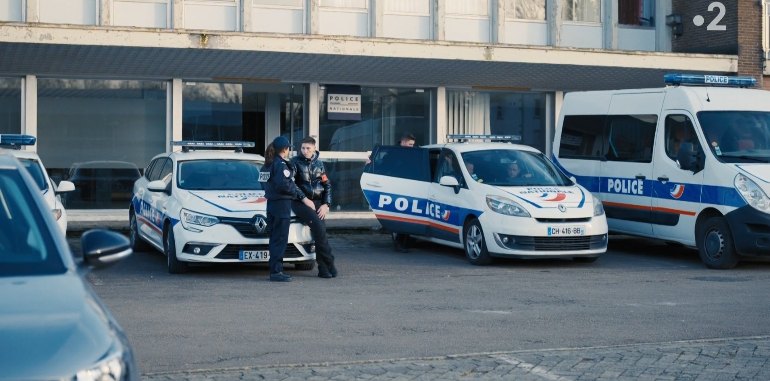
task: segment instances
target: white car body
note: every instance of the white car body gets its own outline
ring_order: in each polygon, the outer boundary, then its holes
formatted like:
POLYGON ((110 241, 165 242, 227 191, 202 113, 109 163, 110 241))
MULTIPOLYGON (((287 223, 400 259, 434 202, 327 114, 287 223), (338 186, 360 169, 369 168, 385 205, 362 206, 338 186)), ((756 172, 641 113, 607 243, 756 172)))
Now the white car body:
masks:
MULTIPOLYGON (((135 250, 141 249, 142 242, 147 242, 168 256, 170 273, 185 272, 188 263, 197 262, 214 263, 265 262, 269 261, 266 203, 265 193, 258 181, 258 169, 264 164, 264 158, 259 155, 219 150, 164 153, 153 158, 144 175, 135 182, 129 213, 131 228, 131 240, 135 250), (255 170, 248 189, 223 184, 220 189, 210 181, 223 181, 228 174, 219 169, 208 176, 200 175, 181 178, 179 171, 186 166, 218 163, 225 169, 227 163, 238 163, 243 162, 254 163, 255 170), (154 167, 159 165, 171 165, 159 170, 154 167), (207 183, 204 188, 192 182, 207 183), (182 221, 187 216, 193 223, 182 221), (173 240, 167 240, 169 233, 173 240), (206 226, 195 224, 203 222, 206 226)), ((309 228, 298 221, 292 220, 284 263, 295 263, 297 269, 308 270, 313 268, 315 259, 314 247, 309 228)), ((237 181, 246 179, 242 175, 237 181)))
POLYGON ((28 170, 38 186, 42 194, 46 204, 52 212, 61 231, 66 235, 68 222, 67 217, 67 213, 61 201, 60 193, 73 191, 75 188, 73 182, 63 180, 57 186, 49 176, 45 167, 37 154, 33 151, 19 150, 10 150, 11 154, 17 158, 28 170))
POLYGON ((491 257, 517 257, 524 258, 569 257, 592 261, 607 250, 607 224, 600 201, 583 188, 566 177, 537 150, 527 146, 504 143, 450 143, 416 148, 394 147, 377 147, 372 155, 372 164, 367 166, 361 178, 361 187, 370 206, 381 224, 390 231, 414 235, 419 238, 459 248, 464 248, 471 263, 484 264, 491 262, 491 257), (491 178, 500 173, 492 171, 513 161, 530 161, 532 170, 530 184, 515 185, 491 178), (396 164, 399 173, 388 173, 387 159, 388 154, 409 156, 404 164, 396 164), (488 160, 475 163, 477 176, 487 171, 488 180, 473 178, 466 166, 466 159, 483 158, 488 160), (503 214, 494 210, 491 205, 497 205, 507 211, 515 210, 522 215, 503 214), (427 172, 427 177, 420 174, 404 174, 406 169, 427 172), (546 176, 556 176, 557 181, 547 186, 546 176), (539 167, 552 175, 538 172, 539 167), (511 210, 504 205, 513 205, 511 210))

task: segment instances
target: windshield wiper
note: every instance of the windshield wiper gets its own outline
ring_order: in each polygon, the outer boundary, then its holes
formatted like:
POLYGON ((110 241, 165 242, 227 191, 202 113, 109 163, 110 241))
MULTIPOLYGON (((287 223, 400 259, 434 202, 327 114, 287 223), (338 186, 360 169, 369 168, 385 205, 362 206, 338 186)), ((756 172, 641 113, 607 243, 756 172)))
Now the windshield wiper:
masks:
POLYGON ((746 160, 750 160, 752 161, 765 163, 770 162, 770 158, 766 157, 762 157, 743 155, 721 155, 718 157, 723 158, 739 159, 746 160))

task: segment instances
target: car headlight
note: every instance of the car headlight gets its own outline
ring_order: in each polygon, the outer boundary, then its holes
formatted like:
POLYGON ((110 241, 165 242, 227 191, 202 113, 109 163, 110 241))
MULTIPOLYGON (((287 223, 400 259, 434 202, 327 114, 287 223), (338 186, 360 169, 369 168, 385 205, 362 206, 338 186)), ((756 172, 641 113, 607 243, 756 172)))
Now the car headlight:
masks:
POLYGON ((125 353, 121 348, 111 350, 109 354, 88 368, 78 371, 75 377, 72 378, 72 381, 116 381, 125 380, 128 376, 128 371, 126 361, 124 358, 125 353))
POLYGON ((604 214, 605 213, 602 202, 599 198, 593 196, 594 212, 593 216, 600 216, 604 214))
POLYGON ((760 187, 753 181, 747 177, 739 173, 735 178, 734 185, 743 198, 749 205, 758 210, 766 213, 770 213, 770 199, 760 187))
POLYGON ((187 230, 197 232, 201 232, 202 230, 195 227, 195 225, 199 226, 208 227, 216 224, 219 222, 218 218, 211 216, 182 209, 180 219, 183 227, 187 230))
POLYGON ((530 214, 523 208, 519 204, 512 200, 504 197, 491 195, 486 195, 486 202, 489 208, 493 211, 501 214, 513 216, 524 217, 530 217, 530 214))

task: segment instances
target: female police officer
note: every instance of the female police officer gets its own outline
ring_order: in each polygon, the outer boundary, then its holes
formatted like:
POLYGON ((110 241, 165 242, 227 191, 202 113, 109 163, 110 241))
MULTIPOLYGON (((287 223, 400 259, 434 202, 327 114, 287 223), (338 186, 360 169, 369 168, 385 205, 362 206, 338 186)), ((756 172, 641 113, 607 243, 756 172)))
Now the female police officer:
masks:
POLYGON ((280 136, 275 138, 265 153, 266 162, 264 170, 269 172, 269 177, 266 181, 265 194, 267 201, 267 219, 270 230, 269 253, 270 281, 285 282, 291 281, 291 276, 283 273, 283 259, 288 240, 292 200, 300 200, 307 206, 315 210, 313 202, 306 198, 303 192, 298 189, 294 181, 294 169, 287 160, 290 148, 290 143, 287 138, 280 136))

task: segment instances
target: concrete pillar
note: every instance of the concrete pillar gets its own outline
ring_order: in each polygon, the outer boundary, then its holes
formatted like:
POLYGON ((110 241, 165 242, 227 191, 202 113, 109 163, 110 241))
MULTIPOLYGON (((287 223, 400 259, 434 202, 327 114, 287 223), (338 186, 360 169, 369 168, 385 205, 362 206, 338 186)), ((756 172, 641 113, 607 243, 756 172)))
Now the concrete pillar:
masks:
POLYGON ((307 116, 308 134, 317 138, 320 136, 320 111, 319 107, 320 103, 320 87, 319 83, 310 83, 308 86, 308 94, 305 105, 307 110, 307 116))
POLYGON ((603 15, 602 19, 603 37, 603 45, 604 49, 609 49, 616 50, 618 45, 617 41, 618 31, 618 6, 616 0, 603 0, 601 5, 603 15))
POLYGON ((561 37, 560 39, 562 25, 561 12, 561 6, 562 8, 561 0, 546 0, 546 17, 548 29, 548 44, 551 46, 561 46, 561 37))
POLYGON ((39 0, 26 0, 25 17, 25 21, 28 23, 37 23, 40 21, 39 10, 39 0))
MULTIPOLYGON (((21 133, 38 137, 37 122, 37 113, 38 109, 37 105, 37 78, 33 75, 26 75, 23 80, 21 112, 21 133)), ((28 146, 24 149, 36 152, 37 148, 37 144, 33 146, 28 146)))
POLYGON ((280 127, 280 109, 281 105, 280 100, 280 94, 276 93, 268 93, 265 106, 266 122, 267 142, 271 142, 275 138, 281 134, 280 127))
POLYGON ((655 3, 656 7, 655 12, 656 47, 656 51, 661 52, 671 52, 672 48, 671 42, 673 37, 672 32, 672 28, 666 24, 666 15, 672 14, 672 5, 671 0, 660 0, 655 3))
POLYGON ((240 10, 240 19, 241 21, 240 30, 244 32, 249 32, 253 31, 252 18, 252 0, 240 0, 239 4, 240 10))
POLYGON ((383 0, 370 0, 370 8, 369 12, 370 18, 370 37, 382 37, 384 33, 383 32, 383 19, 385 3, 383 0))
POLYGON ((443 0, 433 0, 433 36, 434 40, 441 41, 445 40, 445 12, 446 8, 443 0))
POLYGON ((98 17, 97 21, 98 25, 105 26, 112 26, 112 20, 113 0, 99 0, 98 7, 98 17))
POLYGON ((172 15, 171 19, 172 21, 171 29, 184 29, 184 0, 172 0, 172 5, 171 9, 172 15))
POLYGON ((446 143, 447 129, 447 104, 446 87, 441 86, 436 89, 436 144, 446 143))
POLYGON ((320 29, 319 22, 319 12, 320 0, 306 0, 307 23, 306 28, 306 34, 315 35, 319 34, 320 29))
POLYGON ((171 85, 168 92, 168 99, 166 142, 167 140, 166 152, 170 152, 174 149, 171 145, 171 141, 178 141, 183 139, 183 83, 181 78, 175 78, 171 80, 171 85))

